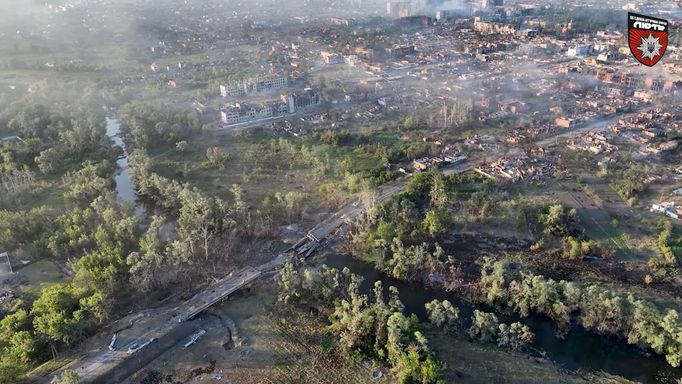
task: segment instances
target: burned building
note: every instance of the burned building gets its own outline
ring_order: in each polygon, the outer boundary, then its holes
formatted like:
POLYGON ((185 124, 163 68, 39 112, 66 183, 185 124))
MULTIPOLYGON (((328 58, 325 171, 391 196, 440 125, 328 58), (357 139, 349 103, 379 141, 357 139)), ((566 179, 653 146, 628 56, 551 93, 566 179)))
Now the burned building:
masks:
POLYGON ((324 64, 329 64, 327 65, 336 64, 340 64, 344 62, 344 57, 340 54, 335 52, 331 52, 323 51, 321 53, 322 60, 324 64))
POLYGON ((391 59, 400 59, 406 56, 415 54, 417 52, 414 45, 407 45, 405 46, 395 46, 390 48, 386 48, 386 52, 391 59))
POLYGON ((516 30, 514 26, 510 24, 501 23, 493 22, 489 22, 481 21, 480 17, 474 17, 474 30, 481 33, 488 34, 515 34, 516 30))

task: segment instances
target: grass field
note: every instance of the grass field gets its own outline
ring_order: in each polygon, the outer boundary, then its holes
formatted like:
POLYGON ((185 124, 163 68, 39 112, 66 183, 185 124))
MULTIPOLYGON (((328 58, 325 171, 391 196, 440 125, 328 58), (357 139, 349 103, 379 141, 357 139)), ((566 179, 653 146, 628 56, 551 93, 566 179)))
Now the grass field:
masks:
POLYGON ((64 277, 60 270, 55 264, 48 260, 40 260, 31 263, 15 271, 23 280, 21 284, 25 291, 32 292, 37 292, 45 287, 61 282, 64 277))
POLYGON ((190 139, 186 150, 182 152, 171 150, 159 155, 154 159, 156 170, 162 175, 176 179, 181 182, 187 182, 211 195, 217 196, 229 201, 232 197, 229 190, 233 184, 238 184, 247 192, 245 196, 249 203, 258 206, 266 195, 275 191, 283 193, 296 190, 306 193, 315 193, 316 185, 310 182, 313 178, 311 170, 304 167, 293 167, 289 162, 282 161, 273 168, 264 169, 254 164, 247 153, 249 149, 257 151, 257 145, 269 138, 265 136, 235 136, 211 132, 207 132, 190 139), (229 153, 229 157, 223 169, 206 165, 206 150, 210 147, 219 147, 224 149, 229 153))

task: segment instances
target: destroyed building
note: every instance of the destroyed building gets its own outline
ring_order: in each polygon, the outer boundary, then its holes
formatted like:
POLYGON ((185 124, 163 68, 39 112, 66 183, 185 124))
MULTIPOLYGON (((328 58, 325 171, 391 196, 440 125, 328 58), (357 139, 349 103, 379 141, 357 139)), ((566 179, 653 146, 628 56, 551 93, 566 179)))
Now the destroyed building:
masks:
POLYGON ((267 78, 254 78, 228 84, 229 85, 220 85, 220 92, 222 97, 236 97, 245 96, 257 93, 286 88, 288 85, 288 81, 287 77, 271 77, 267 78))
POLYGON ((501 23, 495 22, 489 22, 481 21, 480 17, 474 17, 474 30, 481 33, 486 34, 515 34, 516 30, 514 26, 510 24, 501 23))
POLYGON ((222 123, 229 125, 237 124, 269 118, 288 114, 289 112, 288 104, 280 100, 276 100, 257 104, 235 103, 222 107, 221 110, 221 119, 222 123))
POLYGON ((282 101, 286 103, 288 107, 289 113, 295 113, 303 109, 321 104, 321 98, 319 90, 306 89, 306 90, 296 92, 286 95, 281 96, 282 101))
POLYGON ((387 11, 387 15, 392 18, 397 18, 410 17, 412 14, 412 5, 410 1, 391 1, 387 3, 386 9, 387 11))

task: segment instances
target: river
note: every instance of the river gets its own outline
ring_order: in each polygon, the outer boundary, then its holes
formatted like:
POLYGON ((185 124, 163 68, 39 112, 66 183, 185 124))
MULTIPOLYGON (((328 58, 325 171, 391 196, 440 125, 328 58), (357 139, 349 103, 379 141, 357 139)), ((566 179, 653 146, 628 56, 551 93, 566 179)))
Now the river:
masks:
MULTIPOLYGON (((497 315, 502 322, 521 321, 530 327, 536 336, 532 346, 537 349, 546 353, 548 358, 567 369, 584 371, 603 371, 610 374, 624 377, 631 380, 649 384, 656 384, 661 377, 682 377, 682 369, 670 367, 663 356, 653 354, 649 356, 634 346, 628 344, 623 340, 594 334, 575 324, 563 339, 557 338, 553 321, 543 316, 531 316, 525 319, 497 315)), ((365 278, 360 288, 363 293, 370 293, 376 280, 380 280, 385 288, 395 286, 400 291, 400 298, 404 305, 407 313, 415 313, 423 322, 428 319, 424 305, 433 300, 448 300, 459 308, 461 318, 469 318, 475 308, 491 312, 490 308, 478 307, 458 298, 453 294, 442 290, 429 290, 394 279, 377 270, 371 265, 348 256, 330 254, 322 260, 327 266, 341 269, 347 267, 352 272, 365 278)))
POLYGON ((143 204, 137 197, 136 188, 129 175, 128 154, 120 132, 120 124, 117 119, 106 117, 106 135, 111 138, 115 145, 120 146, 123 150, 123 155, 117 161, 117 170, 115 176, 116 191, 121 200, 133 204, 135 211, 135 216, 142 217, 146 214, 146 210, 143 204))
MULTIPOLYGON (((596 335, 587 331, 578 325, 574 325, 569 333, 562 339, 556 337, 555 328, 551 320, 542 316, 531 316, 521 321, 529 326, 536 336, 532 346, 547 353, 547 357, 568 370, 595 371, 602 371, 644 383, 657 384, 660 377, 682 377, 682 370, 673 368, 668 365, 664 357, 657 355, 648 356, 637 348, 615 338, 596 335)), ((394 279, 374 269, 373 266, 348 256, 328 254, 323 261, 328 266, 341 269, 347 267, 354 273, 364 278, 360 290, 369 294, 375 281, 380 280, 385 287, 394 286, 399 290, 401 299, 407 312, 414 313, 423 321, 427 319, 424 304, 435 299, 450 301, 459 307, 462 318, 469 318, 476 307, 443 290, 429 290, 394 279)), ((109 137, 125 151, 117 161, 118 170, 115 179, 117 192, 121 199, 134 205, 136 217, 146 216, 147 210, 142 202, 138 199, 135 186, 129 176, 128 161, 128 154, 121 136, 120 123, 115 118, 107 118, 106 130, 109 137)), ((502 321, 517 321, 518 319, 499 316, 502 321)), ((480 308, 489 312, 489 308, 480 308)))

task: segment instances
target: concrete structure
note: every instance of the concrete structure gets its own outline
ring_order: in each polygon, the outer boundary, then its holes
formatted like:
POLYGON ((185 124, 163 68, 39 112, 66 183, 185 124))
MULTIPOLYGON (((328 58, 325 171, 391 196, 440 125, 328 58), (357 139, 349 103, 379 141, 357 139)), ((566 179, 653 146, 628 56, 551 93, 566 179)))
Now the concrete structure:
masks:
POLYGON ((344 58, 344 62, 348 65, 352 67, 354 67, 358 66, 361 62, 361 60, 355 55, 349 55, 344 58))
POLYGON ((353 20, 349 19, 340 18, 332 17, 330 20, 331 24, 335 25, 339 25, 348 26, 352 24, 353 24, 353 20))
POLYGON ((4 277, 5 277, 13 275, 12 265, 7 252, 4 252, 0 253, 0 280, 4 277))
POLYGON ((481 6, 485 8, 503 7, 504 5, 504 1, 502 0, 481 0, 481 6))
POLYGON ((309 107, 321 104, 321 98, 319 90, 307 89, 305 90, 283 95, 277 100, 273 100, 257 104, 250 104, 238 102, 223 106, 220 111, 221 122, 227 125, 233 125, 292 114, 309 107))
POLYGON ((574 128, 577 122, 573 119, 565 118, 558 118, 556 119, 555 120, 555 125, 562 128, 574 128))
POLYGON ((416 49, 414 45, 405 45, 403 46, 395 46, 390 48, 386 48, 386 52, 393 60, 400 59, 408 55, 412 55, 416 53, 416 49))
POLYGON ((567 52, 567 56, 572 57, 582 57, 590 55, 592 52, 592 45, 590 44, 583 44, 574 46, 568 48, 567 52))
POLYGON ((289 110, 288 104, 280 100, 276 100, 259 104, 234 103, 221 108, 221 121, 225 124, 231 125, 279 116, 290 113, 289 110))
POLYGON ((236 97, 245 96, 257 93, 286 88, 288 85, 288 77, 271 77, 269 78, 255 78, 233 83, 226 85, 220 85, 221 97, 236 97))
POLYGON ((303 109, 322 104, 321 103, 321 98, 319 90, 306 89, 306 90, 293 93, 286 95, 281 96, 283 102, 287 104, 289 113, 295 113, 303 109))
POLYGON ((412 14, 412 5, 410 1, 388 1, 386 7, 387 15, 392 18, 397 18, 410 17, 412 14))
POLYGON ((341 54, 332 52, 322 51, 321 54, 323 63, 326 64, 340 64, 344 62, 344 58, 341 54))
POLYGON ((481 33, 486 34, 515 34, 516 30, 513 25, 509 24, 492 22, 485 22, 480 20, 480 17, 474 17, 474 30, 481 33))
POLYGON ((448 20, 456 19, 458 16, 458 11, 456 10, 437 10, 435 16, 437 21, 441 21, 448 20))
MULTIPOLYGON (((262 276, 263 270, 247 267, 226 277, 175 308, 153 311, 132 315, 119 321, 119 329, 114 328, 120 348, 116 347, 111 350, 105 344, 100 349, 89 352, 78 360, 61 368, 73 370, 86 382, 93 384, 119 383, 138 370, 148 364, 162 353, 197 331, 195 327, 189 320, 262 276)), ((34 379, 46 384, 51 383, 51 378, 34 379)))
POLYGON ((678 209, 676 207, 674 202, 663 202, 659 204, 653 204, 650 211, 653 212, 661 213, 665 215, 675 219, 679 219, 678 209))

